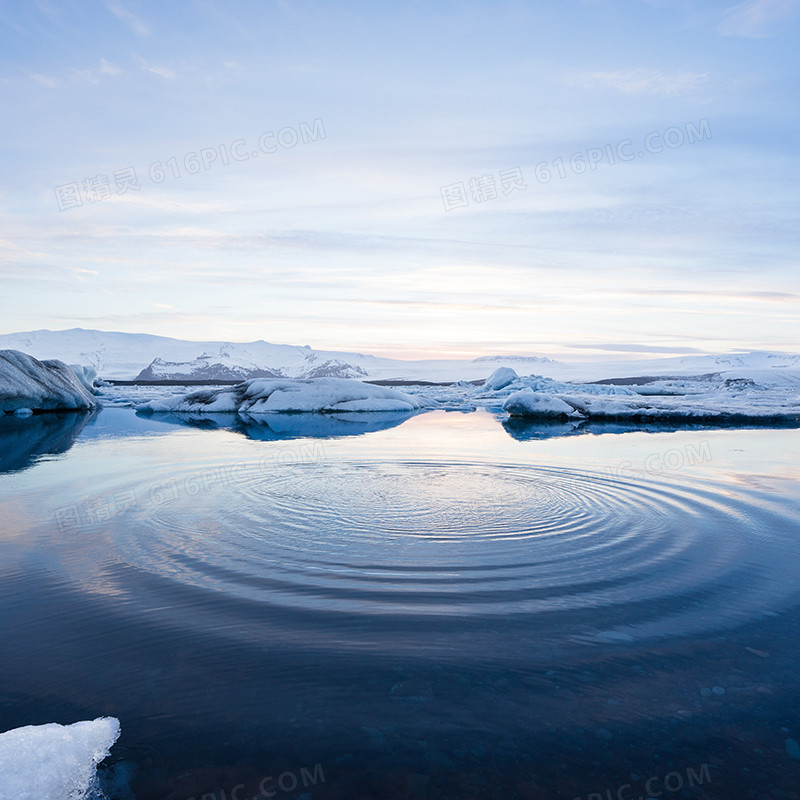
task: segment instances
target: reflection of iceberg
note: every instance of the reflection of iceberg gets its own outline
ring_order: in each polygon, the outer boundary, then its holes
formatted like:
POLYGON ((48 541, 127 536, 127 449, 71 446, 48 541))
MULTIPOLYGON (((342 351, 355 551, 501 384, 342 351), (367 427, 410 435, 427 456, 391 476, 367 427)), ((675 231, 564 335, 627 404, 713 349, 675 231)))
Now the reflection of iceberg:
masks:
POLYGON ((697 430, 734 429, 800 428, 800 421, 788 419, 775 422, 766 421, 747 424, 734 422, 704 423, 683 423, 679 421, 666 422, 654 421, 650 422, 632 421, 596 421, 580 420, 563 422, 521 417, 512 417, 502 420, 503 427, 512 438, 522 441, 586 434, 617 434, 635 432, 664 433, 697 430))
POLYGON ((149 419, 174 425, 180 425, 209 430, 228 430, 243 434, 251 439, 269 441, 302 438, 325 438, 358 435, 383 430, 397 426, 414 416, 416 412, 372 412, 351 412, 336 414, 300 413, 291 414, 279 413, 251 415, 231 413, 217 413, 210 415, 187 413, 160 413, 144 412, 149 419))
POLYGON ((54 723, 19 728, 0 734, 0 798, 18 800, 80 800, 86 796, 95 781, 96 766, 106 757, 120 733, 120 722, 114 718, 99 718, 92 721, 84 721, 65 726, 54 723))
POLYGON ((24 469, 32 465, 39 456, 47 454, 60 454, 70 449, 87 422, 95 417, 97 412, 56 412, 26 417, 0 415, 0 472, 10 472, 24 469))
POLYGON ((581 434, 587 432, 585 425, 580 422, 565 422, 553 420, 532 419, 520 417, 511 417, 501 421, 503 427, 512 438, 522 441, 527 440, 536 440, 566 436, 581 434))

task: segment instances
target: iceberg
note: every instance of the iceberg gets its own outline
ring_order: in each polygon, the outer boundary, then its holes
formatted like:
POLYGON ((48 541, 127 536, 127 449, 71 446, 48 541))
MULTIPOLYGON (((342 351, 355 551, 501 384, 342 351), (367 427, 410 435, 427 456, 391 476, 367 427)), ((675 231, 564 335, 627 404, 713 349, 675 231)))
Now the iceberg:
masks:
POLYGON ((514 369, 507 367, 499 367, 484 381, 483 388, 487 391, 496 391, 504 388, 520 378, 514 369))
POLYGON ((33 411, 85 410, 97 407, 97 402, 83 382, 84 376, 80 377, 63 362, 55 360, 41 361, 18 350, 0 350, 0 412, 12 413, 20 409, 29 409, 33 411))
POLYGON ((54 723, 17 728, 0 734, 0 800, 82 800, 92 788, 95 781, 96 767, 109 753, 110 749, 120 734, 120 722, 115 718, 104 717, 89 721, 82 721, 67 726, 54 723))
POLYGON ((97 378, 97 372, 93 367, 74 364, 68 364, 69 367, 87 391, 92 394, 96 393, 94 383, 97 378))
POLYGON ((502 408, 514 416, 528 416, 542 418, 550 418, 565 419, 571 416, 578 416, 575 408, 554 395, 534 392, 530 387, 526 388, 509 395, 503 404, 502 408))
POLYGON ((410 412, 422 408, 422 403, 414 397, 393 389, 344 378, 312 378, 308 379, 253 379, 230 387, 200 390, 184 395, 153 399, 136 407, 139 412, 217 413, 222 412, 235 412, 246 414, 306 412, 327 413, 350 412, 410 412))

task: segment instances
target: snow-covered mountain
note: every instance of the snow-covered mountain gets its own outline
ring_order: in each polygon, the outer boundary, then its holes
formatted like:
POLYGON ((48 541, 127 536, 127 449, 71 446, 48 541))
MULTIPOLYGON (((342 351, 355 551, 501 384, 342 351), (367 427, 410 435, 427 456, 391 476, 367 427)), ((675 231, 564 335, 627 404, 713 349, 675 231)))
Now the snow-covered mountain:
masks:
POLYGON ((800 371, 800 355, 759 351, 742 353, 599 362, 563 362, 540 356, 508 355, 485 356, 470 360, 431 359, 414 361, 383 358, 360 353, 316 350, 308 346, 273 344, 262 340, 244 343, 218 341, 196 342, 151 335, 77 329, 62 331, 44 330, 0 335, 0 348, 17 349, 41 359, 57 358, 69 364, 81 364, 93 367, 101 378, 128 380, 238 380, 256 377, 338 377, 394 380, 451 381, 484 379, 499 367, 508 366, 520 374, 535 374, 563 381, 591 381, 632 376, 694 376, 710 374, 728 379, 749 378, 762 383, 780 383, 781 375, 800 371))
POLYGON ((124 380, 235 380, 272 376, 297 378, 328 377, 441 381, 483 379, 497 367, 506 363, 520 367, 521 359, 534 371, 541 366, 557 367, 559 362, 539 357, 495 356, 473 360, 426 360, 410 361, 382 358, 360 353, 317 350, 307 346, 273 344, 262 340, 245 343, 215 341, 195 342, 150 335, 79 329, 62 331, 37 331, 0 335, 0 348, 17 349, 40 358, 60 358, 68 363, 92 366, 102 378, 124 380))
POLYGON ((134 378, 139 381, 180 380, 207 380, 211 381, 228 380, 241 381, 254 378, 275 377, 316 378, 320 377, 357 378, 369 377, 367 371, 363 368, 338 359, 324 359, 309 350, 305 357, 305 368, 297 364, 293 370, 282 366, 263 367, 255 363, 241 363, 240 359, 221 353, 216 354, 204 353, 192 361, 180 362, 166 361, 158 356, 134 378))
POLYGON ((35 356, 58 357, 67 362, 92 366, 102 378, 128 380, 240 380, 253 377, 365 377, 370 374, 373 362, 384 361, 365 354, 316 351, 309 347, 273 344, 263 341, 240 343, 217 341, 195 342, 150 335, 79 329, 62 331, 46 330, 0 335, 0 348, 17 349, 35 356))

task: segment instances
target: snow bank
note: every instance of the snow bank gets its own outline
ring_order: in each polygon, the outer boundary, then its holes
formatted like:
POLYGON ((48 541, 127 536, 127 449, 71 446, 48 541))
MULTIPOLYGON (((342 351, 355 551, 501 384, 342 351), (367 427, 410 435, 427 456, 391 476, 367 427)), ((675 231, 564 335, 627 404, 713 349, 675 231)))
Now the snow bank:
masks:
POLYGON ((120 722, 114 718, 106 717, 65 726, 54 723, 19 728, 0 734, 0 800, 81 800, 92 786, 97 764, 106 757, 120 733, 120 722))
POLYGON ((72 410, 93 408, 97 405, 96 401, 72 369, 62 362, 54 360, 41 361, 17 350, 0 350, 0 412, 11 412, 26 408, 36 411, 51 410, 72 410))
POLYGON ((148 412, 178 412, 201 413, 236 412, 249 414, 295 412, 366 412, 415 411, 423 406, 418 399, 389 388, 341 378, 316 378, 303 380, 289 379, 255 379, 230 387, 197 391, 190 394, 151 400, 138 406, 136 410, 148 412))

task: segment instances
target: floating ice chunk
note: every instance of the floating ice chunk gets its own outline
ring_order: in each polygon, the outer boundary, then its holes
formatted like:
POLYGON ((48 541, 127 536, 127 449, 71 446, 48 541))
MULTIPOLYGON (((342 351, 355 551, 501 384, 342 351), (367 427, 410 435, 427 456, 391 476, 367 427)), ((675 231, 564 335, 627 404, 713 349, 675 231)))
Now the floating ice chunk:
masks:
POLYGON ((120 723, 116 718, 104 717, 64 726, 56 723, 18 728, 0 734, 0 800, 82 800, 90 789, 95 777, 96 767, 107 755, 120 733, 120 723))
POLYGON ((94 383, 97 378, 97 372, 93 367, 80 365, 70 364, 69 367, 87 391, 93 394, 95 393, 94 383))
POLYGON ((503 409, 515 416, 526 416, 546 418, 560 418, 577 415, 573 407, 559 398, 553 395, 537 393, 528 387, 510 395, 503 404, 503 409))
POLYGON ((17 350, 0 350, 0 412, 12 412, 22 408, 27 408, 35 411, 88 409, 97 406, 96 401, 73 371, 64 362, 53 360, 41 361, 17 350))
POLYGON ((181 412, 200 413, 237 411, 248 414, 287 412, 376 412, 399 411, 410 412, 422 408, 422 403, 414 397, 390 388, 342 378, 316 378, 312 379, 255 379, 222 389, 197 391, 187 395, 152 400, 137 407, 142 412, 181 412))
POLYGON ((489 391, 496 391, 504 388, 514 381, 518 379, 518 375, 514 369, 507 367, 499 367, 486 379, 483 385, 484 390, 489 391))

